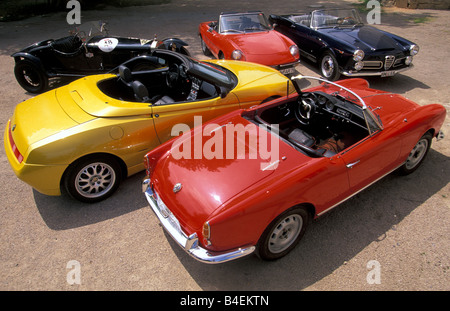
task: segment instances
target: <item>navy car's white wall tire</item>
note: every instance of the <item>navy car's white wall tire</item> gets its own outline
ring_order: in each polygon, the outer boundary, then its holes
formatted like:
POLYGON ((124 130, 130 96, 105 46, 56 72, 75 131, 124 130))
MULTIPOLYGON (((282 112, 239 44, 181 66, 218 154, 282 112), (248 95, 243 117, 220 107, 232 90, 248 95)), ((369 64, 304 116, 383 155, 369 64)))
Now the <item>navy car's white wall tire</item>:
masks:
POLYGON ((48 79, 39 67, 35 64, 28 60, 24 59, 17 62, 15 66, 14 71, 16 79, 21 86, 27 91, 31 93, 42 93, 47 89, 48 85, 48 79))
POLYGON ((431 146, 432 140, 432 135, 429 133, 427 133, 421 137, 417 143, 413 148, 407 158, 404 164, 398 169, 398 173, 402 175, 406 175, 410 174, 416 170, 421 164, 425 158, 431 146))
POLYGON ((64 179, 64 186, 68 193, 74 198, 82 202, 93 203, 103 200, 112 195, 117 189, 122 179, 122 173, 121 168, 117 161, 114 158, 106 156, 96 156, 82 159, 69 167, 64 179))
POLYGON ((331 81, 334 81, 338 79, 340 75, 339 69, 339 65, 336 59, 333 54, 329 52, 325 52, 322 56, 319 63, 320 67, 320 70, 323 77, 331 81))
POLYGON ((266 229, 262 235, 258 243, 256 253, 261 259, 268 260, 274 260, 282 257, 289 253, 298 243, 304 234, 309 223, 310 216, 307 210, 302 207, 297 207, 288 210, 277 217, 266 229))

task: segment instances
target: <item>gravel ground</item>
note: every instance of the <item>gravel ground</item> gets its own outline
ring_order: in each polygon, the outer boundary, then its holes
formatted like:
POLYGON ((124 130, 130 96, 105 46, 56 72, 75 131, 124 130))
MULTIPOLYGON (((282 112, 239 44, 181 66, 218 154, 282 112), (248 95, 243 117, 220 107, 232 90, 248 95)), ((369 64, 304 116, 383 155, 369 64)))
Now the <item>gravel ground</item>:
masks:
MULTIPOLYGON (((450 173, 449 166, 450 146, 448 139, 434 143, 426 161, 420 169, 408 177, 388 176, 314 222, 296 249, 286 257, 276 262, 263 262, 253 256, 221 265, 206 265, 195 261, 186 254, 164 233, 140 192, 141 173, 126 180, 116 194, 107 200, 93 205, 85 205, 63 197, 49 197, 38 193, 16 178, 7 161, 2 143, 0 150, 0 201, 0 290, 67 290, 71 291, 102 290, 198 291, 205 290, 284 290, 288 291, 355 290, 367 291, 450 290, 450 173), (69 284, 67 277, 74 270, 73 261, 79 263, 81 276, 79 284, 69 284), (374 270, 373 261, 379 264, 380 281, 377 285, 367 281, 367 276, 374 270)), ((203 59, 197 34, 199 22, 216 19, 220 12, 259 9, 267 13, 283 14, 306 8, 313 3, 334 6, 348 5, 351 1, 320 2, 314 1, 238 1, 196 0, 186 1, 174 0, 167 4, 119 9, 110 7, 94 11, 82 11, 82 21, 108 19, 110 34, 150 38, 156 33, 159 38, 178 37, 188 42, 190 51, 195 57, 203 59)), ((378 27, 415 41, 421 48, 414 69, 389 79, 373 78, 368 79, 372 87, 401 94, 422 105, 440 103, 450 110, 450 68, 446 63, 449 57, 450 11, 422 10, 418 11, 385 8, 378 27)), ((14 61, 9 54, 34 42, 63 35, 68 28, 65 12, 8 23, 0 23, 0 127, 4 128, 16 104, 31 97, 17 83, 13 74, 14 61)), ((305 61, 298 68, 302 74, 318 75, 317 69, 305 61)), ((449 115, 442 129, 450 136, 449 115)))

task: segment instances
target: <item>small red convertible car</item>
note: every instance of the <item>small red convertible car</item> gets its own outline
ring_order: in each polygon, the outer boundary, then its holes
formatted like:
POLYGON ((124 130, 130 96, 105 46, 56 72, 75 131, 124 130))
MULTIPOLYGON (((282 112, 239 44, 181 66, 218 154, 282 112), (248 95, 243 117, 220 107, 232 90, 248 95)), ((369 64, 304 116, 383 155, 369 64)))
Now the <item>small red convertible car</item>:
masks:
POLYGON ((225 59, 246 61, 253 62, 273 67, 285 75, 289 75, 295 73, 295 67, 299 62, 299 50, 296 44, 290 39, 284 35, 276 31, 271 27, 263 13, 259 11, 254 12, 240 13, 221 13, 218 21, 214 21, 204 22, 199 25, 199 34, 203 53, 208 56, 212 55, 219 59, 225 59))
POLYGON ((298 94, 289 95, 246 110, 238 110, 205 123, 162 145, 146 155, 147 178, 143 182, 143 190, 147 199, 163 226, 183 249, 195 258, 205 263, 219 263, 238 258, 254 252, 261 258, 267 260, 278 259, 292 250, 303 235, 310 221, 328 211, 393 171, 408 175, 416 170, 425 158, 433 138, 442 139, 441 127, 447 114, 445 108, 438 104, 421 106, 401 96, 369 88, 367 81, 355 78, 334 83, 330 81, 302 92, 296 84, 298 94))

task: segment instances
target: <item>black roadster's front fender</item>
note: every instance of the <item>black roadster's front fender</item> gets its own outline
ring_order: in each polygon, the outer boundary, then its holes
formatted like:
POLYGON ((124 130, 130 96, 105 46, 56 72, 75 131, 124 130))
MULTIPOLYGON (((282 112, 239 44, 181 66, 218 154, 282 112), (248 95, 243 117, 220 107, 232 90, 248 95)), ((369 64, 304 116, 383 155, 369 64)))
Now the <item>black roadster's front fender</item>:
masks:
POLYGON ((14 59, 16 64, 21 61, 23 60, 27 60, 31 62, 38 67, 41 71, 43 73, 47 76, 48 76, 47 72, 41 60, 37 57, 31 54, 24 52, 18 52, 11 55, 14 59))
POLYGON ((52 39, 47 39, 49 40, 44 40, 30 45, 15 53, 10 56, 15 57, 15 54, 22 53, 24 53, 33 54, 34 52, 49 48, 50 44, 55 40, 52 39))

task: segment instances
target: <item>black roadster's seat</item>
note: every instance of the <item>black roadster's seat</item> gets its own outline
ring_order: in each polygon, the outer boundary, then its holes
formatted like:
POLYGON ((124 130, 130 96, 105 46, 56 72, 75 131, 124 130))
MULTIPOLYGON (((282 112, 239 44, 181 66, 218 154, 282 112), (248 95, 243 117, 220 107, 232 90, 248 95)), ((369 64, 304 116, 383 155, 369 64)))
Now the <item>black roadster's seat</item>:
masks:
POLYGON ((51 44, 54 50, 60 53, 67 54, 72 54, 77 52, 80 51, 80 47, 82 46, 82 42, 80 38, 78 36, 74 35, 75 36, 70 36, 55 40, 51 44))

